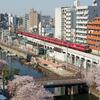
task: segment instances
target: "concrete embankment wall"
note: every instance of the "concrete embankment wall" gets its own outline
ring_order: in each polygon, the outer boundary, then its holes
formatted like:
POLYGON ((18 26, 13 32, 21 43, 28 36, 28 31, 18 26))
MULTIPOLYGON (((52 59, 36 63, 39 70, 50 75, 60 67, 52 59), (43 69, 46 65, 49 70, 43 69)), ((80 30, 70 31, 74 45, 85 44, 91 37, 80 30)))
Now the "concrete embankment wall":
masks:
POLYGON ((15 54, 20 57, 21 56, 25 58, 26 58, 27 54, 27 53, 24 52, 19 49, 18 49, 14 47, 3 44, 0 43, 0 47, 5 50, 15 54))

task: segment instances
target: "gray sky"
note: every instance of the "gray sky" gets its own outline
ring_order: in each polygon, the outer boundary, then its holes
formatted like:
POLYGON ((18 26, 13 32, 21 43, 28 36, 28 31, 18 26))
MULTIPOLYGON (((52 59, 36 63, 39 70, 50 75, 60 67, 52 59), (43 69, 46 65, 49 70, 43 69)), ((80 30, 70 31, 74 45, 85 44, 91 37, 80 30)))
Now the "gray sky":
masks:
MULTIPOLYGON (((36 10, 42 13, 42 14, 49 15, 53 15, 54 17, 55 8, 58 7, 65 6, 69 6, 73 5, 73 1, 75 0, 0 0, 1 1, 0 4, 0 12, 7 12, 19 15, 24 15, 24 13, 28 12, 30 8, 34 8, 36 10)), ((81 5, 91 5, 92 0, 79 0, 81 1, 81 5)))

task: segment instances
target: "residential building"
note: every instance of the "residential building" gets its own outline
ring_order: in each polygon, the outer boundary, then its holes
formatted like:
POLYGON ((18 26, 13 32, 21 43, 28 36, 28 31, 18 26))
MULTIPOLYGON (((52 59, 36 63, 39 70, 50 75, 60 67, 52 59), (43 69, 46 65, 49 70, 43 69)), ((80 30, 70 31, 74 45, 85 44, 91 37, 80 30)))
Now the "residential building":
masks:
POLYGON ((98 18, 95 18, 88 23, 87 28, 88 28, 87 41, 88 44, 94 53, 98 53, 96 54, 100 55, 100 17, 96 17, 98 18))
POLYGON ((96 16, 98 16, 98 12, 96 10, 96 6, 79 6, 78 8, 77 6, 76 17, 77 15, 76 20, 76 38, 75 42, 85 44, 87 43, 87 37, 86 39, 87 35, 87 25, 88 21, 95 17, 96 16))
POLYGON ((41 16, 41 20, 42 26, 43 28, 50 27, 54 27, 54 19, 50 16, 41 16))
POLYGON ((25 15, 23 18, 23 26, 25 31, 29 30, 28 29, 28 26, 29 16, 30 15, 26 14, 25 15))
POLYGON ((82 6, 80 5, 80 1, 78 0, 74 0, 74 4, 73 7, 64 7, 56 8, 55 13, 55 36, 54 34, 55 38, 56 38, 66 41, 74 42, 83 44, 87 44, 87 23, 92 19, 95 17, 96 17, 100 16, 100 0, 93 0, 93 5, 91 6, 82 6))
POLYGON ((87 23, 92 19, 95 17, 96 17, 100 16, 100 7, 99 3, 100 5, 100 0, 93 0, 96 2, 92 2, 95 4, 92 6, 78 6, 76 9, 76 37, 75 41, 78 43, 87 44, 87 37, 86 39, 87 35, 87 23))
POLYGON ((74 0, 74 5, 71 7, 66 7, 56 8, 55 13, 55 38, 61 39, 65 41, 67 41, 74 42, 75 40, 75 35, 76 21, 76 7, 80 6, 80 1, 78 0, 74 0))
POLYGON ((29 31, 34 32, 38 30, 39 20, 39 14, 37 13, 38 12, 33 9, 31 9, 29 13, 29 31))
POLYGON ((39 24, 39 34, 45 36, 50 36, 48 35, 52 36, 51 35, 53 36, 54 32, 54 19, 50 16, 41 16, 40 20, 41 18, 41 22, 39 24))
POLYGON ((13 14, 9 14, 8 17, 8 21, 9 31, 15 30, 14 29, 17 25, 17 20, 16 22, 17 17, 12 15, 13 14))
POLYGON ((41 16, 41 19, 42 27, 46 28, 46 27, 50 26, 50 21, 51 17, 49 16, 41 16))
POLYGON ((0 28, 3 29, 8 29, 8 14, 6 13, 3 14, 2 12, 0 15, 0 28))
POLYGON ((55 13, 55 38, 56 38, 66 41, 73 41, 74 33, 76 24, 75 26, 76 23, 75 22, 76 15, 75 11, 75 7, 62 7, 60 8, 56 8, 55 13))

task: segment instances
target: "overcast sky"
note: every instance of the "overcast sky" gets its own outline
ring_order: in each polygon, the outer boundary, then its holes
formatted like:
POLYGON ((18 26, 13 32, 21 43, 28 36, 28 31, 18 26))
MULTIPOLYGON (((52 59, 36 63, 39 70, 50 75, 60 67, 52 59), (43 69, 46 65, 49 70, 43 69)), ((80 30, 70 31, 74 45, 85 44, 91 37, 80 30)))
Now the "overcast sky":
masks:
MULTIPOLYGON (((6 12, 15 14, 20 15, 24 15, 24 13, 28 12, 30 8, 33 8, 39 12, 43 13, 41 14, 49 15, 53 15, 54 17, 55 8, 63 6, 69 6, 73 5, 73 1, 75 0, 0 0, 1 1, 0 4, 0 12, 6 12)), ((80 0, 82 6, 83 5, 92 5, 92 0, 80 0)))

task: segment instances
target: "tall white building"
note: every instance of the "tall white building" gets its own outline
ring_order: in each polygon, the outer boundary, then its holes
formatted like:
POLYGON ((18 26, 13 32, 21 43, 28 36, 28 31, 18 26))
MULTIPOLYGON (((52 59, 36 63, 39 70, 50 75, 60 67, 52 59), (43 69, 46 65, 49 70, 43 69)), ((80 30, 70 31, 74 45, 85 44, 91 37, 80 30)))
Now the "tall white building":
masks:
POLYGON ((9 26, 10 26, 14 27, 16 24, 16 16, 14 16, 11 14, 9 14, 8 17, 8 22, 9 26))
POLYGON ((92 19, 95 17, 96 17, 100 16, 100 7, 99 9, 100 6, 99 7, 98 2, 100 4, 100 0, 96 0, 94 1, 98 1, 93 3, 95 4, 92 6, 78 6, 76 9, 76 37, 75 41, 78 43, 86 44, 87 42, 87 23, 92 19))
POLYGON ((61 8, 56 8, 55 11, 55 32, 54 37, 59 39, 63 39, 62 38, 61 25, 61 8))
POLYGON ((15 28, 17 23, 16 22, 17 17, 12 15, 13 14, 9 14, 8 17, 8 22, 9 30, 11 30, 11 28, 15 28))
POLYGON ((56 38, 67 41, 73 41, 73 37, 74 35, 73 31, 75 28, 75 20, 76 16, 75 9, 74 7, 62 7, 60 8, 56 8, 55 13, 55 38, 56 38))

